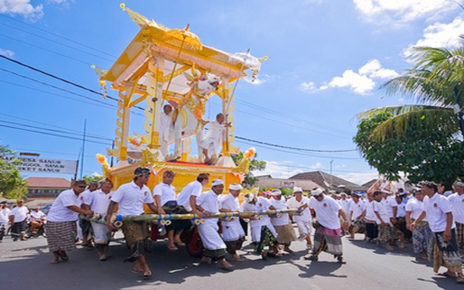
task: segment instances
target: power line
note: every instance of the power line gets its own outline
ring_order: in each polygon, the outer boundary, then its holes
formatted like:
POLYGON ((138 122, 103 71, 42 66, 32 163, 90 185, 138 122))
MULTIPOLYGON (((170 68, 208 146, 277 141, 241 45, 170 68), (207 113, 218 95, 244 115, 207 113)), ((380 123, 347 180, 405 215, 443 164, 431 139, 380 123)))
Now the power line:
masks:
POLYGON ((100 56, 72 46, 58 42, 55 40, 36 34, 8 24, 2 23, 0 23, 0 25, 1 25, 20 31, 34 36, 54 43, 80 52, 83 53, 96 57, 100 59, 104 59, 112 62, 115 60, 113 59, 108 59, 110 58, 100 56))
POLYGON ((22 40, 3 34, 0 33, 0 36, 8 39, 22 43, 39 49, 58 55, 75 61, 89 66, 92 65, 92 64, 74 57, 46 48, 40 46, 26 41, 22 40))
MULTIPOLYGON (((79 88, 90 92, 101 96, 112 100, 118 102, 118 99, 114 97, 110 96, 86 87, 82 85, 76 83, 50 73, 49 73, 37 68, 16 60, 3 55, 0 55, 0 57, 5 59, 6 60, 27 68, 34 71, 38 72, 65 83, 79 88)), ((133 107, 141 110, 144 110, 144 108, 138 106, 133 107)))
POLYGON ((293 150, 311 152, 319 152, 332 153, 353 152, 357 151, 356 149, 336 150, 328 150, 312 149, 296 147, 287 146, 270 143, 260 141, 238 136, 235 136, 236 139, 247 141, 259 144, 271 146, 285 149, 289 149, 293 150))
MULTIPOLYGON (((15 122, 3 120, 0 120, 0 124, 2 122, 4 123, 27 127, 41 130, 45 130, 53 132, 71 135, 84 136, 84 134, 80 133, 74 134, 76 133, 72 133, 67 130, 60 130, 48 128, 40 127, 26 124, 22 123, 15 122)), ((95 139, 112 141, 113 139, 93 135, 85 134, 86 137, 95 139)), ((69 130, 72 131, 78 132, 79 131, 73 130, 69 130)))
MULTIPOLYGON (((304 148, 293 147, 276 144, 264 142, 243 137, 236 136, 237 139, 241 138, 245 141, 253 142, 258 144, 270 146, 287 149, 303 151, 314 152, 327 152, 334 153, 353 152, 357 149, 333 150, 323 150, 304 148)), ((104 95, 101 93, 93 90, 86 87, 67 80, 49 73, 45 72, 41 70, 23 63, 2 55, 0 55, 3 58, 7 60, 28 68, 46 75, 72 85, 99 95, 104 95)), ((116 98, 108 96, 108 98, 118 102, 116 98)), ((145 110, 140 107, 136 107, 142 110, 145 110)))
MULTIPOLYGON (((64 138, 73 140, 82 141, 82 139, 80 138, 69 136, 64 136, 66 135, 52 133, 35 130, 17 127, 18 126, 12 126, 8 125, 0 124, 0 127, 4 127, 17 130, 30 132, 34 133, 47 135, 64 138)), ((87 142, 95 143, 97 144, 101 144, 109 146, 112 144, 110 143, 105 143, 91 140, 87 140, 87 142)))
POLYGON ((20 23, 29 27, 49 34, 66 40, 72 43, 77 44, 81 46, 101 53, 105 55, 117 58, 117 56, 110 54, 105 51, 89 46, 86 44, 79 42, 74 39, 71 39, 58 33, 49 31, 42 28, 36 27, 17 19, 3 15, 0 14, 0 16, 12 21, 14 21, 18 23, 20 23))

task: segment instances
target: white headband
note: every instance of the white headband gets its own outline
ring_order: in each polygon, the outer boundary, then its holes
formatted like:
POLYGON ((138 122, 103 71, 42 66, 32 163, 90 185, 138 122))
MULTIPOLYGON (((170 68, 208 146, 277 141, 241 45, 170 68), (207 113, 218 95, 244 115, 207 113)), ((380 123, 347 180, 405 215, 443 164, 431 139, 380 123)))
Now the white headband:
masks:
POLYGON ((239 184, 232 184, 229 186, 229 190, 241 190, 244 188, 239 184))
POLYGON ((212 185, 213 187, 216 186, 220 185, 224 185, 224 181, 219 179, 214 180, 212 181, 212 185))

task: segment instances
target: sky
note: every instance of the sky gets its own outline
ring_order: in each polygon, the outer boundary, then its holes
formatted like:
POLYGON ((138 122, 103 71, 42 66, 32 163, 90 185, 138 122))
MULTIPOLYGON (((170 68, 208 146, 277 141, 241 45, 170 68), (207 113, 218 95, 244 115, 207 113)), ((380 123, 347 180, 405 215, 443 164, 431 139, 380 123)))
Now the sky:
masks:
MULTIPOLYGON (((249 51, 256 57, 268 56, 255 82, 245 79, 237 84, 234 121, 235 135, 274 144, 320 150, 340 150, 357 149, 352 139, 356 132, 357 114, 372 108, 415 102, 406 96, 400 95, 389 96, 380 86, 390 79, 399 75, 411 66, 408 57, 413 46, 456 47, 461 44, 459 36, 464 32, 464 10, 453 0, 351 0, 183 1, 143 1, 127 0, 126 6, 169 28, 182 28, 189 24, 192 32, 199 36, 203 44, 231 53, 249 51)), ((140 29, 119 6, 119 2, 106 0, 93 1, 87 0, 0 0, 0 54, 98 91, 100 87, 95 73, 90 66, 108 69, 140 29)), ((76 160, 82 149, 82 133, 85 121, 90 142, 85 143, 83 174, 88 175, 102 172, 94 154, 104 153, 114 137, 116 110, 113 101, 69 85, 0 58, 0 143, 19 152, 38 152, 45 158, 76 160), (48 133, 67 134, 68 139, 23 130, 43 131, 44 127, 48 133)), ((359 151, 340 153, 297 152, 235 141, 244 150, 252 146, 257 149, 258 159, 267 161, 267 170, 257 173, 286 178, 301 172, 322 170, 360 184, 378 176, 377 172, 364 161, 359 151)), ((216 96, 206 111, 207 118, 213 118, 219 101, 216 96)), ((142 123, 143 116, 132 114, 133 124, 142 123)), ((131 135, 144 129, 131 127, 131 135)), ((108 95, 117 96, 117 91, 108 90, 108 95)))

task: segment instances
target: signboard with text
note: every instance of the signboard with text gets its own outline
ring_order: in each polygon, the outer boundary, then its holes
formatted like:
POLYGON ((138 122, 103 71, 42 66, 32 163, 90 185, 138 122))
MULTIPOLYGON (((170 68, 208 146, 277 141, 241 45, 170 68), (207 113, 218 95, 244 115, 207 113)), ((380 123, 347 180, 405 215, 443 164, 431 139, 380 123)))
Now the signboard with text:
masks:
POLYGON ((7 156, 0 156, 3 160, 10 161, 16 159, 18 159, 22 161, 16 165, 19 171, 28 172, 46 173, 67 174, 75 174, 77 166, 77 161, 69 160, 48 159, 39 157, 40 156, 22 155, 17 157, 7 156))

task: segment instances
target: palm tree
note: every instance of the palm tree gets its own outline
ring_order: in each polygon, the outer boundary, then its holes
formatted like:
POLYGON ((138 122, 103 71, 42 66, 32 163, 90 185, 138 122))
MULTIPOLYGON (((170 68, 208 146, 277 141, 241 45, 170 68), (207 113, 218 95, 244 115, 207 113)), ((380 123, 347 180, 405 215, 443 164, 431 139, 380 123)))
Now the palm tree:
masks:
POLYGON ((401 105, 378 108, 369 110, 358 115, 361 118, 369 117, 380 112, 388 112, 394 115, 376 127, 371 136, 372 139, 381 140, 391 137, 400 137, 405 135, 409 126, 421 125, 417 127, 429 130, 443 130, 452 134, 461 133, 464 138, 464 47, 451 50, 442 48, 418 47, 413 50, 411 59, 414 63, 413 67, 400 76, 393 79, 384 84, 381 88, 386 88, 389 95, 401 93, 412 98, 417 103, 410 105, 401 105))

